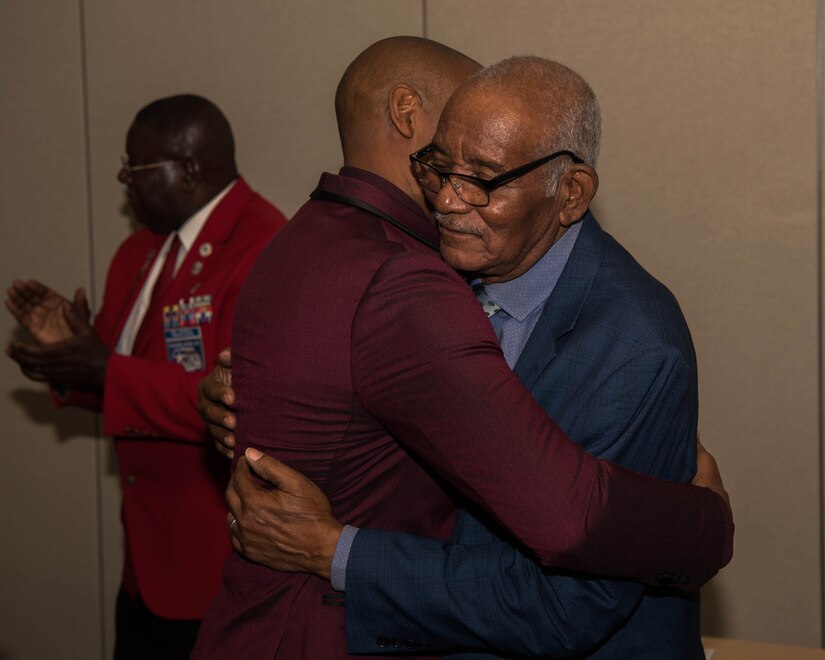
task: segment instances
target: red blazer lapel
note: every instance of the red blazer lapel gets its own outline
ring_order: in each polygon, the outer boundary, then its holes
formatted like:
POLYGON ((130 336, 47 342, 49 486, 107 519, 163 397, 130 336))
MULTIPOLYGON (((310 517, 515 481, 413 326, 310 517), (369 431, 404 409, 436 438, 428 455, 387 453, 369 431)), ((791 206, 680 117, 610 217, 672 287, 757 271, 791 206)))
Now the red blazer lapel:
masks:
POLYGON ((109 349, 114 349, 140 292, 148 276, 157 255, 167 236, 152 233, 147 230, 143 230, 134 236, 113 259, 106 287, 104 300, 99 312, 95 318, 94 326, 101 340, 109 349))
POLYGON ((172 284, 173 297, 187 298, 197 294, 203 280, 209 277, 217 264, 218 254, 231 235, 243 210, 255 194, 242 177, 239 177, 233 187, 215 208, 185 258, 172 284))
POLYGON ((227 242, 242 212, 254 193, 240 176, 234 186, 215 208, 204 225, 195 242, 189 250, 169 288, 160 299, 152 301, 147 311, 134 345, 133 355, 146 355, 150 350, 155 356, 164 339, 163 311, 165 306, 173 305, 182 300, 187 301, 192 296, 198 295, 204 281, 209 279, 213 264, 217 265, 222 246, 227 242))

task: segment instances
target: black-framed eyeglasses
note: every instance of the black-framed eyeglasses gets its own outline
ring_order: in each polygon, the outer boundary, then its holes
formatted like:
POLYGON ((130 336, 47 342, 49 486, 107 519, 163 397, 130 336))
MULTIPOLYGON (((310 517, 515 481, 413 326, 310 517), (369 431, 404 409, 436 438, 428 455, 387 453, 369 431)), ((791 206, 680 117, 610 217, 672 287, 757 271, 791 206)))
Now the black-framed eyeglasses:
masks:
POLYGON ((441 170, 424 160, 435 148, 432 143, 409 156, 416 178, 425 190, 436 194, 440 192, 445 182, 449 182, 458 197, 464 202, 473 206, 486 206, 489 202, 489 196, 492 191, 526 174, 559 157, 567 156, 575 163, 585 162, 573 152, 568 150, 561 150, 523 165, 490 179, 485 179, 470 175, 451 172, 441 170))
POLYGON ((173 164, 184 162, 179 159, 170 159, 143 164, 134 165, 130 165, 129 160, 127 156, 121 156, 122 171, 125 171, 127 176, 131 176, 135 172, 158 168, 173 164))

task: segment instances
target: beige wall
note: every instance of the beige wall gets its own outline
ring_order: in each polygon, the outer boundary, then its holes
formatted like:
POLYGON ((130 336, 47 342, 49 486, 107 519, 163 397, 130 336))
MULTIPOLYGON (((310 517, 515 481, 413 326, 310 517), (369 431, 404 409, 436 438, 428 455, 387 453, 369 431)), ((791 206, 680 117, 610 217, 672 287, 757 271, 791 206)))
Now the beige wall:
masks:
MULTIPOLYGON (((443 41, 487 63, 510 54, 531 52, 561 60, 589 79, 603 105, 605 132, 595 212, 611 232, 678 295, 693 332, 700 361, 701 426, 704 439, 720 458, 738 521, 734 562, 704 590, 703 630, 715 635, 820 646, 822 634, 820 371, 818 204, 819 106, 821 0, 544 0, 405 0, 184 1, 145 3, 106 1, 0 3, 0 281, 37 276, 69 295, 75 286, 87 286, 98 301, 111 253, 131 229, 115 174, 127 127, 135 111, 149 99, 188 90, 211 97, 225 110, 236 132, 240 165, 249 181, 290 215, 302 203, 321 171, 340 165, 332 106, 333 88, 349 60, 373 40, 394 34, 421 34, 443 41)), ((121 556, 118 491, 110 443, 99 436, 96 418, 79 411, 54 412, 43 389, 25 380, 9 360, 0 360, 0 410, 6 459, 0 462, 0 495, 5 502, 0 567, 0 659, 110 657, 112 607, 121 556)), ((1 314, 0 334, 5 342, 15 335, 11 318, 1 314)))

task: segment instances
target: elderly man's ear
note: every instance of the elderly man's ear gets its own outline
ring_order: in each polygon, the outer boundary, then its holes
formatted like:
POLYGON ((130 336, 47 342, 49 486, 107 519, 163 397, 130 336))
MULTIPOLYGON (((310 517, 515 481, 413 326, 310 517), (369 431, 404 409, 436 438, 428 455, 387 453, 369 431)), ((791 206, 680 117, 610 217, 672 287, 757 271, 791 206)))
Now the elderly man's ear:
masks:
POLYGON ((201 182, 201 166, 199 161, 194 158, 187 158, 182 161, 183 175, 183 185, 186 190, 190 192, 194 191, 201 182))
POLYGON ((582 163, 572 165, 561 178, 556 195, 561 198, 561 208, 559 212, 559 221, 562 226, 567 228, 582 218, 586 213, 598 187, 598 176, 594 168, 582 163))

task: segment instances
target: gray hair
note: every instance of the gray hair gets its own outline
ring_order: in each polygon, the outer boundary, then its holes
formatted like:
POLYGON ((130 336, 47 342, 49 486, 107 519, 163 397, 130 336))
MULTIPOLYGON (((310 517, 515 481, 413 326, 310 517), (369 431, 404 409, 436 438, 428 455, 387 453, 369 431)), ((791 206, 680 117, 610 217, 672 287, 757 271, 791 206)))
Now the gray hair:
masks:
MULTIPOLYGON (((572 150, 586 163, 595 168, 598 160, 601 136, 601 112, 594 92, 584 79, 566 66, 554 61, 534 56, 515 56, 501 61, 484 69, 472 77, 473 82, 502 86, 507 92, 518 94, 530 107, 534 107, 538 113, 546 113, 548 120, 545 130, 539 140, 542 156, 561 150, 572 150)), ((553 161, 546 168, 545 180, 549 198, 555 194, 560 179, 571 159, 564 157, 553 161)))

